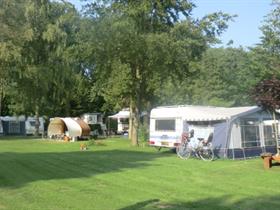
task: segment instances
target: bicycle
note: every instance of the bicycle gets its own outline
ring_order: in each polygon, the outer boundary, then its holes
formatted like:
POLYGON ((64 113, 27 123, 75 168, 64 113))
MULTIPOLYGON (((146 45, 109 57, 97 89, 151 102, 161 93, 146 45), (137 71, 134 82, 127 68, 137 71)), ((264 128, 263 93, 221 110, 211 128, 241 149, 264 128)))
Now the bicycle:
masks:
POLYGON ((199 140, 198 144, 194 146, 190 144, 190 139, 188 138, 184 139, 182 139, 182 141, 180 145, 176 147, 176 152, 178 157, 185 160, 189 158, 192 155, 190 154, 195 154, 197 158, 200 158, 205 161, 212 161, 214 158, 214 152, 212 148, 212 143, 206 140, 206 141, 203 139, 197 139, 199 140))

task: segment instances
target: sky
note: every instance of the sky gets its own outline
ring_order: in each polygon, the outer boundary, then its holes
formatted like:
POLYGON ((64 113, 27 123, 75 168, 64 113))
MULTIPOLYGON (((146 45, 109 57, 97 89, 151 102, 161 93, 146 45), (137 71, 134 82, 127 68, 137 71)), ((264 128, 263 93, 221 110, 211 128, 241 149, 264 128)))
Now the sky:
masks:
POLYGON ((235 47, 244 46, 242 47, 254 46, 255 44, 260 42, 260 38, 262 34, 259 28, 263 23, 264 18, 272 9, 271 0, 194 0, 195 5, 198 7, 194 9, 193 14, 196 17, 202 17, 207 14, 217 11, 222 11, 234 15, 234 14, 239 16, 234 19, 234 22, 229 23, 229 27, 225 33, 220 37, 222 41, 224 46, 231 40, 233 40, 233 46, 235 47))
MULTIPOLYGON (((271 0, 193 0, 197 7, 193 11, 193 17, 200 18, 206 15, 214 12, 221 11, 233 15, 238 15, 234 18, 234 22, 230 22, 227 31, 222 34, 220 38, 223 44, 217 46, 225 46, 231 40, 233 40, 233 44, 230 46, 237 47, 241 46, 246 47, 253 46, 260 42, 261 32, 259 28, 261 26, 265 16, 272 10, 271 0)), ((81 4, 79 0, 68 0, 72 3, 79 9, 81 8, 81 4)))

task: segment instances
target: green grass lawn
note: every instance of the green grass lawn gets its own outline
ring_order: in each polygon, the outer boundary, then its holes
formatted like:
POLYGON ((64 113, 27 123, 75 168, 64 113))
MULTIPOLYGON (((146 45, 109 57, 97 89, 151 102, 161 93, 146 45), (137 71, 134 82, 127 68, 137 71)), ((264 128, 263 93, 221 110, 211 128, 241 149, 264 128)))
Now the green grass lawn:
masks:
POLYGON ((102 140, 102 144, 92 145, 88 151, 79 151, 80 142, 72 143, 55 142, 44 140, 6 140, 2 138, 0 142, 0 209, 29 210, 35 209, 50 210, 68 209, 111 210, 117 209, 122 210, 172 209, 176 210, 183 209, 194 210, 205 209, 242 209, 246 210, 259 209, 280 209, 280 166, 275 166, 265 171, 260 158, 244 161, 218 160, 211 162, 205 162, 197 159, 183 160, 177 158, 175 154, 167 150, 159 152, 150 147, 140 148, 131 147, 127 139, 112 139, 102 140))

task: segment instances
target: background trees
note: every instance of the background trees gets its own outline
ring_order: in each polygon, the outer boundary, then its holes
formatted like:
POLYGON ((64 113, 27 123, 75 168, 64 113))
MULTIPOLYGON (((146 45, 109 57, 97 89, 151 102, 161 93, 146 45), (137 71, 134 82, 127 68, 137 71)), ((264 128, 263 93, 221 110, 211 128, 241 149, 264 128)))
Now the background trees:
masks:
POLYGON ((74 55, 75 50, 79 48, 78 38, 77 38, 80 27, 81 17, 72 5, 66 2, 55 2, 47 0, 43 0, 35 1, 31 0, 25 1, 14 0, 12 1, 3 1, 1 7, 3 11, 0 15, 4 26, 3 33, 1 33, 1 65, 0 100, 2 103, 4 96, 4 91, 8 89, 7 85, 11 86, 8 93, 10 100, 9 106, 11 111, 18 114, 35 115, 38 120, 39 115, 54 116, 61 116, 75 114, 80 114, 86 111, 82 107, 81 102, 88 103, 82 99, 88 92, 89 87, 85 87, 87 83, 87 76, 84 72, 84 68, 80 65, 74 55))
POLYGON ((191 16, 191 11, 194 5, 189 1, 182 0, 172 1, 152 1, 148 0, 140 1, 124 1, 111 1, 99 4, 95 3, 88 5, 88 14, 95 20, 95 25, 91 33, 93 37, 88 44, 93 47, 93 53, 92 58, 95 63, 92 73, 97 79, 93 90, 94 94, 100 95, 104 97, 105 101, 118 107, 129 106, 131 115, 130 120, 130 136, 134 145, 138 144, 137 137, 137 132, 139 125, 139 116, 142 110, 148 109, 153 105, 155 93, 165 85, 169 80, 177 81, 181 81, 188 77, 194 69, 191 69, 191 65, 199 59, 210 43, 216 41, 216 35, 220 33, 227 27, 226 23, 231 17, 225 14, 219 13, 213 14, 200 20, 194 20, 191 16))
POLYGON ((0 93, 0 114, 16 114, 55 116, 76 116, 85 112, 118 110, 124 107, 131 107, 130 132, 133 144, 137 144, 137 132, 139 125, 139 116, 142 110, 149 110, 153 107, 159 105, 192 104, 223 106, 249 105, 255 103, 250 98, 250 91, 259 81, 279 75, 279 55, 280 49, 279 24, 280 5, 276 1, 274 9, 266 18, 262 28, 263 36, 259 45, 251 48, 213 48, 211 44, 218 43, 218 35, 227 28, 227 23, 232 17, 221 12, 208 15, 200 20, 192 18, 191 13, 194 5, 191 1, 181 0, 171 1, 149 0, 137 1, 123 0, 97 1, 88 4, 84 13, 78 13, 74 7, 66 1, 34 0, 1 0, 0 5, 0 93))

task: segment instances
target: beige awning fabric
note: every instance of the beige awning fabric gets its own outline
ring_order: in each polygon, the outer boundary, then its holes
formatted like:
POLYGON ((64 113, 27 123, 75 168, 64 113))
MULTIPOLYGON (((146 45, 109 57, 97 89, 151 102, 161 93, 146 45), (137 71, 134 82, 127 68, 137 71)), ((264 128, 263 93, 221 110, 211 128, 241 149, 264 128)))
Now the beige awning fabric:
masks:
POLYGON ((233 117, 242 114, 255 111, 260 110, 260 108, 256 106, 242 107, 234 107, 230 108, 222 107, 200 106, 194 106, 186 105, 184 106, 178 106, 160 107, 154 108, 151 112, 151 118, 181 118, 184 120, 191 121, 214 121, 231 119, 233 117))
POLYGON ((65 134, 66 128, 66 126, 64 122, 61 118, 55 118, 51 120, 48 127, 48 136, 58 135, 62 135, 65 134))

